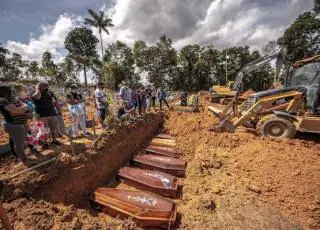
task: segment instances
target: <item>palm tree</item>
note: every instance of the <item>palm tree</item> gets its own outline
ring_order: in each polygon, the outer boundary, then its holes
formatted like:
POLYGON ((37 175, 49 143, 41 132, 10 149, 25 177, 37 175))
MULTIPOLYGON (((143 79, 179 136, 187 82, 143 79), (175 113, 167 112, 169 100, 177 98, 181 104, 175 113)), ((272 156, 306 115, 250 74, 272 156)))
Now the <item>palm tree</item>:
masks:
POLYGON ((91 18, 85 18, 85 24, 98 28, 100 37, 102 58, 102 60, 104 55, 103 50, 102 31, 106 32, 109 35, 108 27, 112 27, 114 26, 112 23, 112 19, 105 15, 103 11, 95 12, 94 10, 90 9, 88 9, 88 13, 90 14, 91 18))

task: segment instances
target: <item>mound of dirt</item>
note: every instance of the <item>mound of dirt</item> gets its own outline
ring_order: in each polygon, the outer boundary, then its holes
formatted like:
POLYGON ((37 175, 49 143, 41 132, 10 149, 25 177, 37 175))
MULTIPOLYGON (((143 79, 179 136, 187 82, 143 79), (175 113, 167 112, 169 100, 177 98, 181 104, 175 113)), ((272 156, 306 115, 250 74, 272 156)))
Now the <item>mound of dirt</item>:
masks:
POLYGON ((84 210, 78 209, 71 205, 69 206, 65 206, 61 204, 53 204, 46 202, 42 200, 38 201, 33 201, 22 198, 14 201, 9 204, 5 205, 5 207, 8 211, 8 215, 9 219, 15 220, 13 224, 14 229, 57 229, 61 230, 76 229, 112 229, 121 228, 125 223, 116 219, 113 221, 107 221, 102 218, 98 218, 97 214, 93 213, 89 213, 84 210))
MULTIPOLYGON (((258 137, 253 134, 238 130, 235 134, 225 133, 220 134, 207 131, 217 120, 203 106, 200 113, 184 113, 172 112, 165 125, 167 132, 176 137, 178 147, 188 162, 187 175, 183 182, 183 199, 178 208, 182 215, 181 228, 191 229, 200 227, 205 229, 206 227, 224 229, 229 228, 254 229, 296 229, 303 228, 320 229, 320 223, 320 146, 319 142, 314 142, 311 135, 308 140, 276 140, 258 137)), ((203 98, 202 102, 206 103, 203 98)))

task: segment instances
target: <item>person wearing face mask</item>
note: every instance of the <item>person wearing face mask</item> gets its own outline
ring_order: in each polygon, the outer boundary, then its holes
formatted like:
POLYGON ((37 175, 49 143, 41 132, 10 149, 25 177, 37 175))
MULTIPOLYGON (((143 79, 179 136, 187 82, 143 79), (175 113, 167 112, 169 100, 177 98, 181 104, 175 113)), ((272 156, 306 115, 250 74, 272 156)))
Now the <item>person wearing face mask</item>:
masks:
POLYGON ((0 86, 0 111, 5 119, 5 123, 4 125, 6 130, 10 137, 10 144, 12 153, 18 158, 25 164, 34 164, 31 160, 26 157, 24 150, 25 144, 25 140, 27 133, 27 118, 28 120, 27 113, 29 112, 28 105, 25 104, 17 99, 17 95, 15 95, 15 91, 9 86, 0 86))
POLYGON ((78 128, 79 124, 85 137, 89 135, 89 134, 86 130, 86 119, 84 107, 83 105, 85 101, 82 95, 76 91, 78 87, 77 85, 72 85, 71 88, 71 92, 67 95, 68 101, 67 99, 68 106, 72 116, 72 135, 75 140, 79 135, 79 130, 78 128))
MULTIPOLYGON (((45 82, 40 82, 36 87, 36 92, 32 95, 32 99, 35 106, 35 110, 37 117, 38 120, 43 122, 45 126, 49 128, 51 133, 52 139, 52 144, 58 145, 62 145, 61 144, 56 138, 57 138, 57 114, 56 112, 54 102, 55 104, 55 98, 54 94, 50 91, 49 90, 49 84, 45 82)), ((44 147, 48 147, 48 146, 47 142, 44 147)))

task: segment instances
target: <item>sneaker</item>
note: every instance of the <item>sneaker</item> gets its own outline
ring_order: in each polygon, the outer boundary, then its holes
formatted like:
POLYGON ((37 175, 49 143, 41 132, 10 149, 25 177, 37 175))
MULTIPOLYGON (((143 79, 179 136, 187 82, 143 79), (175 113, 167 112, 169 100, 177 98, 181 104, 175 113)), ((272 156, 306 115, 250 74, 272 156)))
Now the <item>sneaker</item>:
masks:
POLYGON ((32 154, 39 155, 41 153, 39 151, 33 148, 31 151, 32 154))
POLYGON ((20 161, 23 162, 21 163, 27 166, 32 166, 37 164, 38 163, 34 161, 29 159, 24 160, 20 161))
POLYGON ((45 149, 49 149, 49 145, 47 143, 43 145, 42 148, 45 149))
POLYGON ((59 146, 63 145, 62 144, 62 143, 56 140, 51 142, 53 143, 52 144, 59 146))
POLYGON ((91 135, 92 134, 88 132, 82 134, 84 135, 82 136, 87 137, 91 135))

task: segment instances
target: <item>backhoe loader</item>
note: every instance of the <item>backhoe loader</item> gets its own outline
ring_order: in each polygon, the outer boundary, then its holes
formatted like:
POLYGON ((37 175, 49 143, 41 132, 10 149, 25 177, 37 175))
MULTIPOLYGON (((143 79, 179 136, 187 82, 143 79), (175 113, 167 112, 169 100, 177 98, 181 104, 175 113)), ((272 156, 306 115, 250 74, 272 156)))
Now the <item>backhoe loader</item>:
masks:
MULTIPOLYGON (((293 138, 297 131, 303 132, 320 133, 320 102, 319 98, 320 88, 320 55, 314 57, 299 61, 294 64, 286 76, 285 86, 281 89, 270 90, 264 91, 250 95, 244 103, 239 106, 237 104, 238 90, 232 102, 230 102, 222 112, 213 107, 209 107, 209 110, 219 117, 221 123, 215 129, 215 131, 222 132, 234 132, 238 127, 242 125, 246 127, 255 128, 258 134, 264 136, 278 138, 293 138)), ((235 84, 238 89, 242 84, 242 80, 244 72, 254 68, 261 63, 268 61, 275 57, 280 53, 267 56, 247 65, 243 69, 237 76, 235 84)))
POLYGON ((212 102, 214 103, 227 104, 225 103, 231 101, 234 96, 236 92, 234 90, 233 92, 233 87, 234 81, 229 81, 227 85, 228 86, 214 85, 212 86, 209 91, 209 97, 211 101, 212 102))

